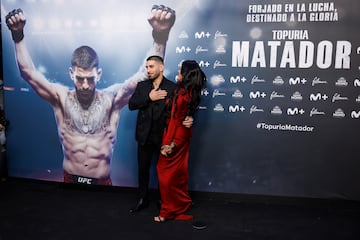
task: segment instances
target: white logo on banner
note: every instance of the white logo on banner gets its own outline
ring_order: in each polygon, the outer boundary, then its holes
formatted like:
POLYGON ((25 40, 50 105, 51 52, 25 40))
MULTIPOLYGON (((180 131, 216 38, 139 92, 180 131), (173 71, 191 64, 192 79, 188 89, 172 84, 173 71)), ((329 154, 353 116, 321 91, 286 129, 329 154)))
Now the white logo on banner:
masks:
POLYGON ((261 79, 257 76, 256 75, 254 76, 253 77, 251 81, 251 84, 254 84, 260 82, 261 83, 265 82, 265 79, 261 79))
POLYGON ((243 82, 243 83, 247 81, 248 80, 244 77, 236 76, 237 77, 231 76, 230 79, 230 83, 238 83, 243 82))
POLYGON ((302 85, 306 84, 307 80, 304 78, 297 77, 294 79, 295 78, 290 78, 289 81, 289 85, 295 85, 304 84, 302 85))
POLYGON ((216 112, 223 112, 224 111, 224 107, 220 104, 216 104, 213 110, 216 112))
POLYGON ((273 81, 273 84, 276 85, 283 85, 284 83, 284 81, 281 76, 276 76, 273 81))
POLYGON ((280 107, 279 106, 275 106, 271 111, 271 114, 276 115, 282 115, 282 111, 280 107))
POLYGON ((342 97, 339 93, 335 93, 332 98, 332 102, 334 102, 340 100, 348 100, 348 97, 342 97))
POLYGON ((208 49, 201 47, 203 46, 198 45, 196 48, 195 53, 196 54, 203 52, 208 52, 208 49))
POLYGON ((321 100, 326 101, 328 98, 329 97, 325 94, 317 93, 315 94, 310 94, 310 98, 309 96, 310 101, 317 101, 321 100))
POLYGON ((213 92, 212 96, 213 98, 217 96, 225 96, 226 94, 222 92, 219 91, 221 90, 215 89, 213 92))
POLYGON ((214 69, 218 67, 225 67, 228 65, 224 63, 222 63, 218 60, 217 59, 214 63, 213 67, 214 69))
POLYGON ((358 95, 355 101, 358 103, 360 103, 360 95, 358 95))
POLYGON ((281 94, 277 94, 279 93, 275 91, 273 91, 270 96, 270 100, 272 100, 276 98, 284 98, 285 96, 281 94))
POLYGON ((259 92, 261 91, 252 92, 252 90, 249 94, 249 98, 252 99, 260 98, 264 98, 266 97, 266 93, 264 92, 259 92))
POLYGON ((312 108, 312 110, 310 112, 310 117, 311 117, 315 115, 325 115, 325 112, 320 111, 316 108, 312 108))
POLYGON ((207 61, 204 61, 202 60, 198 62, 199 66, 203 68, 204 67, 209 67, 210 65, 211 64, 207 61))
POLYGON ((355 79, 354 82, 354 86, 356 87, 360 87, 360 80, 359 79, 355 79))
POLYGON ((251 109, 250 110, 250 114, 254 113, 255 112, 264 112, 264 110, 260 108, 256 107, 258 106, 252 105, 251 109))
POLYGON ((333 112, 333 117, 337 118, 341 118, 345 117, 345 114, 342 109, 338 108, 339 109, 335 110, 334 114, 333 112))
POLYGON ((303 98, 301 94, 299 93, 301 92, 296 91, 296 93, 295 91, 291 97, 291 100, 296 101, 298 102, 303 100, 303 98))
POLYGON ((231 113, 240 112, 238 111, 244 112, 245 110, 246 109, 242 106, 236 105, 235 106, 229 105, 229 112, 231 113))
POLYGON ((178 38, 183 39, 188 39, 189 37, 186 31, 182 31, 178 37, 178 38))
POLYGON ((221 33, 223 32, 217 31, 216 32, 214 38, 214 39, 221 38, 219 37, 224 38, 229 36, 226 34, 221 33))
POLYGON ((351 114, 351 118, 356 118, 356 119, 360 118, 360 111, 355 112, 357 111, 352 111, 351 114))
POLYGON ((203 32, 198 33, 200 32, 196 32, 195 35, 195 39, 209 38, 211 35, 209 32, 206 32, 206 33, 202 31, 203 32))
POLYGON ((300 115, 298 114, 303 115, 305 113, 304 109, 294 108, 288 108, 287 111, 287 115, 293 115, 291 116, 298 115, 300 115))
POLYGON ((329 82, 325 81, 320 80, 320 78, 319 77, 315 77, 312 82, 312 86, 314 86, 318 84, 326 84, 329 82))
POLYGON ((347 81, 344 77, 340 77, 335 83, 336 86, 344 87, 348 86, 348 82, 347 81))
POLYGON ((206 88, 201 90, 201 95, 204 96, 208 96, 209 94, 209 92, 206 88))
POLYGON ((176 47, 176 53, 184 53, 192 51, 191 50, 191 48, 189 47, 182 46, 180 47, 176 47))
POLYGON ((215 75, 210 78, 210 82, 213 86, 217 86, 225 82, 225 80, 222 75, 215 75))
POLYGON ((236 89, 234 93, 232 95, 233 98, 243 98, 243 95, 239 89, 236 89))

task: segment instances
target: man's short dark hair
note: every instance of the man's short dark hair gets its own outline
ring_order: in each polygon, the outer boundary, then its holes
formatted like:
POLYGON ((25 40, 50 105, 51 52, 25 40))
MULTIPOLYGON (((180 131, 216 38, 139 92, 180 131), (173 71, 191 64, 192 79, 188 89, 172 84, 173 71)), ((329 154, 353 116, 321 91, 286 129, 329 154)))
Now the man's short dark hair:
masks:
POLYGON ((151 55, 153 56, 149 56, 146 60, 146 61, 153 60, 158 62, 162 64, 164 64, 164 62, 163 58, 157 55, 151 55))
POLYGON ((71 66, 74 67, 79 67, 85 69, 87 69, 98 68, 99 62, 98 56, 95 50, 92 48, 88 46, 81 46, 74 50, 71 61, 71 66))

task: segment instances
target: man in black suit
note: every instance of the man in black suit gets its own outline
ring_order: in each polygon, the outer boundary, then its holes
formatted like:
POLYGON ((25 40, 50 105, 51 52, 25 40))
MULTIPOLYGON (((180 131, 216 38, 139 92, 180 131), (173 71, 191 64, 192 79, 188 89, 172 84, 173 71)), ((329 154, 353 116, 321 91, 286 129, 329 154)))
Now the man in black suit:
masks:
MULTIPOLYGON (((136 139, 138 143, 138 183, 139 199, 133 208, 129 209, 131 213, 136 212, 148 206, 149 202, 148 192, 150 173, 150 169, 151 161, 155 153, 159 153, 166 118, 166 100, 172 96, 176 87, 175 83, 167 79, 163 76, 164 68, 164 64, 163 59, 159 56, 154 55, 147 58, 146 63, 146 68, 149 79, 138 83, 134 93, 131 97, 128 104, 130 110, 138 110, 136 129, 136 139)), ((186 117, 183 123, 186 127, 191 127, 193 122, 192 117, 186 117)))

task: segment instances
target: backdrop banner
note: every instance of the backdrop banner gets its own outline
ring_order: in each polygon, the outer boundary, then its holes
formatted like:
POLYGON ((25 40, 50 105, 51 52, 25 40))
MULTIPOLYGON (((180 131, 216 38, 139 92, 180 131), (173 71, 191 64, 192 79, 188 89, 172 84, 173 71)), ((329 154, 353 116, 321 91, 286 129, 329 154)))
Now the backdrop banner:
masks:
MULTIPOLYGON (((81 148, 98 141, 94 154, 108 156, 108 166, 99 162, 93 167, 109 172, 113 186, 137 187, 137 168, 135 132, 136 111, 129 111, 126 100, 120 110, 112 109, 112 114, 120 114, 114 136, 103 141, 84 124, 79 127, 80 136, 65 139, 60 125, 57 111, 69 111, 52 105, 43 92, 27 82, 20 76, 12 35, 5 23, 5 16, 14 9, 21 9, 25 17, 24 40, 36 70, 43 76, 42 80, 73 92, 74 84, 69 73, 73 51, 80 46, 90 46, 98 53, 101 78, 95 87, 100 91, 106 91, 135 78, 153 44, 152 27, 148 20, 153 5, 171 7, 177 14, 167 42, 165 57, 166 77, 174 81, 181 61, 191 59, 198 61, 208 78, 207 86, 202 93, 202 101, 195 117, 189 164, 190 190, 199 191, 318 198, 335 198, 360 200, 360 167, 358 142, 360 117, 360 40, 358 30, 360 2, 356 0, 336 0, 328 2, 269 0, 225 0, 168 0, 163 2, 144 0, 121 1, 113 0, 73 0, 70 5, 66 0, 30 1, 1 0, 1 9, 5 103, 6 115, 10 122, 7 132, 7 154, 10 176, 62 182, 68 158, 87 150, 81 148)), ((94 170, 94 178, 79 174, 78 182, 89 183, 95 179, 100 170, 94 170)), ((150 186, 157 187, 154 167, 150 186)), ((83 111, 78 110, 81 122, 92 118, 82 116, 83 111)), ((95 109, 91 114, 101 114, 101 109, 95 109)))

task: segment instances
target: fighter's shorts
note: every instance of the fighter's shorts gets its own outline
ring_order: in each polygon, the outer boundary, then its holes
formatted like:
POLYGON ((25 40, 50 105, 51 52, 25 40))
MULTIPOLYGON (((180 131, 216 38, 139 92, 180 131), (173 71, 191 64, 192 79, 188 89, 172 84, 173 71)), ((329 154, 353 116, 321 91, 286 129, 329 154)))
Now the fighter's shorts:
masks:
POLYGON ((93 185, 112 185, 112 181, 111 181, 110 177, 98 179, 96 178, 92 178, 75 175, 70 174, 65 171, 64 172, 64 182, 67 183, 75 183, 93 185))

